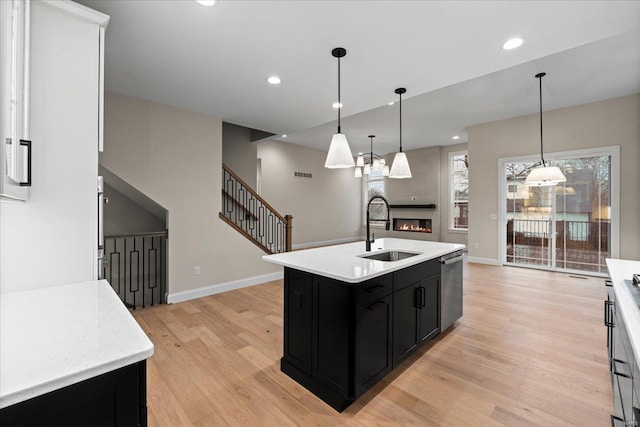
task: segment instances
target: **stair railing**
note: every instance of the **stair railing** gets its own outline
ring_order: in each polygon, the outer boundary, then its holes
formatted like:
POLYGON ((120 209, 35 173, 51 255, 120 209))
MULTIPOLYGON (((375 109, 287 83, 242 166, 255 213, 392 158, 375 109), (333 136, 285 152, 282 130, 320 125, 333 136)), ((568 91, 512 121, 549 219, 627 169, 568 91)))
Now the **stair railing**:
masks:
POLYGON ((219 217, 267 253, 271 254, 291 251, 292 241, 292 223, 293 217, 289 215, 281 215, 260 196, 252 188, 223 163, 222 196, 222 212, 219 213, 219 217))

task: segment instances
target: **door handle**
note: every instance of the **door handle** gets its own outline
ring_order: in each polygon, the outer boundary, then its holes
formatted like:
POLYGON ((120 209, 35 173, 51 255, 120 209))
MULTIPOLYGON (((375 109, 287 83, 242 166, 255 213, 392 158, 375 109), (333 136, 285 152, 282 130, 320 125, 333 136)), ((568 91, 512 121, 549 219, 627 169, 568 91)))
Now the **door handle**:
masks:
POLYGON ((426 290, 424 287, 420 287, 421 291, 422 308, 426 307, 426 290))
POLYGON ((26 174, 27 178, 26 181, 20 182, 19 183, 20 186, 25 186, 30 187, 32 184, 32 142, 28 140, 22 140, 22 138, 19 142, 21 147, 27 147, 27 170, 26 174))

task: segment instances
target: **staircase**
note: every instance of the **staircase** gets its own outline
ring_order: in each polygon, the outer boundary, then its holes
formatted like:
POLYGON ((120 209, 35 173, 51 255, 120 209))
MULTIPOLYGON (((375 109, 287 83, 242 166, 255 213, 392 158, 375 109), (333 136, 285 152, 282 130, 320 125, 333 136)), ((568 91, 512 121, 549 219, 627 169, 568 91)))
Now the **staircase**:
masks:
POLYGON ((222 196, 222 210, 219 214, 220 218, 268 254, 287 252, 291 251, 292 233, 292 215, 283 216, 272 207, 247 184, 223 163, 222 196))

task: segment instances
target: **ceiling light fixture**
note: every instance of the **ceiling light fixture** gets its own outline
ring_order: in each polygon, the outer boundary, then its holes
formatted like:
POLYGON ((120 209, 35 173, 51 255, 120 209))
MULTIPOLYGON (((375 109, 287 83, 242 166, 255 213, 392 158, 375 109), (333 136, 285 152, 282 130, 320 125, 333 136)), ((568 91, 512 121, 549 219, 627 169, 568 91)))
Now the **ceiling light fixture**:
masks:
POLYGON ((199 4, 205 6, 211 6, 215 5, 216 1, 217 0, 194 0, 199 4))
POLYGON ((395 103, 396 102, 392 101, 386 104, 389 106, 391 106, 395 104, 395 103))
POLYGON ((360 178, 364 175, 362 175, 362 171, 361 167, 356 167, 355 170, 354 177, 356 178, 360 178))
POLYGON ((338 59, 338 104, 340 104, 338 111, 338 119, 337 132, 333 135, 325 163, 325 167, 330 169, 339 168, 345 168, 354 167, 355 163, 346 137, 341 131, 340 112, 341 112, 340 91, 340 59, 346 55, 346 49, 338 47, 332 50, 332 55, 338 59))
POLYGON ((340 102, 336 102, 332 104, 332 108, 337 109, 339 109, 343 107, 343 106, 340 102))
POLYGON ((523 44, 524 40, 522 38, 518 37, 513 37, 505 42, 501 47, 505 50, 511 50, 519 47, 523 44))
POLYGON ((402 179, 413 177, 412 176, 408 161, 406 154, 402 150, 402 94, 406 93, 406 88, 396 88, 395 93, 399 95, 399 152, 396 153, 390 171, 389 178, 402 179))
POLYGON ((547 74, 543 72, 535 75, 535 78, 539 79, 540 120, 540 135, 541 157, 541 166, 531 170, 525 181, 525 185, 530 186, 554 186, 562 182, 566 182, 566 178, 562 173, 558 167, 547 166, 543 154, 543 133, 542 110, 542 78, 547 74))
POLYGON ((287 134, 283 134, 282 136, 283 138, 287 138, 287 134))
POLYGON ((456 135, 451 138, 454 140, 458 140, 460 137, 457 135, 456 135))
POLYGON ((358 153, 358 157, 356 161, 356 171, 354 176, 358 178, 364 175, 370 175, 372 170, 381 170, 383 176, 389 176, 389 167, 383 157, 373 152, 373 139, 376 135, 369 135, 370 141, 370 152, 366 153, 358 153), (362 172, 357 172, 361 167, 363 168, 362 172))
POLYGON ((281 79, 279 77, 274 75, 267 78, 267 82, 272 85, 277 85, 281 83, 281 79))

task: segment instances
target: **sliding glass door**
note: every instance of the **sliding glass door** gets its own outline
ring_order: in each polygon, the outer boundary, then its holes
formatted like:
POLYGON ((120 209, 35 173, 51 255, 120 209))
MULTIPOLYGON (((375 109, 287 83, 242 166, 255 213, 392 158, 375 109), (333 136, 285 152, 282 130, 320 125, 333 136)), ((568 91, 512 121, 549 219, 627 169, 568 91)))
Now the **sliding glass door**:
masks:
POLYGON ((529 172, 538 163, 524 160, 505 160, 501 162, 503 182, 502 243, 503 262, 507 264, 554 270, 606 273, 605 258, 612 257, 613 229, 612 204, 612 161, 617 159, 616 153, 595 151, 571 155, 559 156, 548 163, 560 168, 568 180, 559 186, 543 187, 526 187, 524 181, 529 172))

